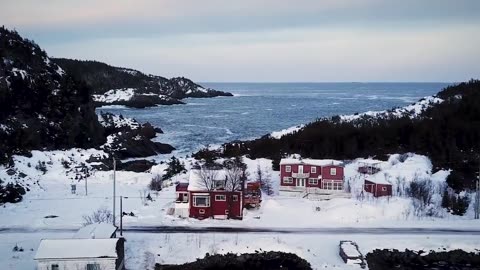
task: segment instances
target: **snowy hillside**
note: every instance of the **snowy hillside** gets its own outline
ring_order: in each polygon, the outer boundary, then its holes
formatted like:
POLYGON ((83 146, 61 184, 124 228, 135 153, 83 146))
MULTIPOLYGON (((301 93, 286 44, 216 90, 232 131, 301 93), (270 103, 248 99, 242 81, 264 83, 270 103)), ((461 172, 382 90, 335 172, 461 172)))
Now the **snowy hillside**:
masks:
POLYGON ((94 99, 98 106, 109 105, 123 105, 131 107, 141 108, 162 105, 183 104, 182 99, 190 97, 195 98, 202 98, 222 96, 232 96, 232 94, 203 87, 184 77, 179 77, 168 79, 160 76, 145 74, 137 70, 112 66, 96 61, 85 61, 66 59, 54 59, 55 62, 61 66, 69 73, 78 79, 83 81, 94 90, 94 99))
MULTIPOLYGON (((441 104, 444 100, 436 96, 428 96, 410 105, 403 107, 395 108, 390 110, 376 111, 371 111, 349 115, 341 115, 337 117, 343 122, 354 122, 361 119, 368 119, 372 121, 376 119, 390 119, 404 117, 408 117, 412 119, 420 117, 422 113, 436 104, 441 104)), ((276 131, 269 134, 269 136, 276 139, 280 139, 282 136, 296 132, 300 130, 306 126, 304 125, 297 125, 280 131, 276 131)), ((462 98, 460 96, 456 98, 462 98)), ((335 119, 336 117, 331 118, 335 119)))

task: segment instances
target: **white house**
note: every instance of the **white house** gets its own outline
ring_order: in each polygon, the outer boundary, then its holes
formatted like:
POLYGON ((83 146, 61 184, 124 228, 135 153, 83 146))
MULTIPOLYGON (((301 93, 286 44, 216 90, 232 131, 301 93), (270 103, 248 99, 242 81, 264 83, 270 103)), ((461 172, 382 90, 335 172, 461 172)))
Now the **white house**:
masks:
POLYGON ((96 270, 124 270, 124 238, 110 238, 108 239, 46 239, 42 240, 34 258, 37 262, 37 270, 65 270, 69 269, 96 270))

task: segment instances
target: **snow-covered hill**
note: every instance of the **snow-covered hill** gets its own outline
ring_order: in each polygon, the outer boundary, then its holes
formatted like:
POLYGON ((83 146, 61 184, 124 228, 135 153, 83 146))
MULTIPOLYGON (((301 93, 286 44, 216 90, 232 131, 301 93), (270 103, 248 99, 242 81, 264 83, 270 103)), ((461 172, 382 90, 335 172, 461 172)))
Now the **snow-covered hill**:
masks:
POLYGON ((233 94, 203 87, 184 77, 179 77, 168 79, 160 76, 145 74, 137 70, 110 66, 104 63, 93 61, 85 61, 66 59, 54 59, 54 61, 75 77, 84 82, 93 89, 94 98, 98 106, 107 105, 122 105, 140 108, 159 105, 183 104, 182 99, 190 97, 197 98, 202 98, 222 96, 231 96, 233 94))

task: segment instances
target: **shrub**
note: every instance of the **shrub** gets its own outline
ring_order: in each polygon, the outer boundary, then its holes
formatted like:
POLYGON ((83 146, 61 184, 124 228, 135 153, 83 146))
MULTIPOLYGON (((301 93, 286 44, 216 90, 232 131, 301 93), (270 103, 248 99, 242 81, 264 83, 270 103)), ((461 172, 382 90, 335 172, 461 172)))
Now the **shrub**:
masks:
POLYGON ((163 178, 159 175, 155 175, 151 180, 151 181, 149 185, 149 189, 152 190, 157 191, 161 191, 163 187, 163 178))
POLYGON ((47 172, 47 168, 45 162, 38 161, 38 163, 35 168, 36 169, 40 171, 44 174, 47 172))
POLYGON ((85 226, 90 224, 99 223, 113 223, 113 215, 111 211, 105 208, 100 208, 88 216, 86 215, 83 216, 84 223, 82 224, 85 226))

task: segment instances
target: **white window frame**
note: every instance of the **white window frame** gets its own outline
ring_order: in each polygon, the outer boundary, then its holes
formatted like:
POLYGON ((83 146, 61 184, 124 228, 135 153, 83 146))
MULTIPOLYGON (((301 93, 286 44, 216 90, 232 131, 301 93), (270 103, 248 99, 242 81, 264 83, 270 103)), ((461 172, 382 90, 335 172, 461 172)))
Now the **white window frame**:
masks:
POLYGON ((291 172, 291 166, 290 165, 286 165, 285 168, 285 172, 291 172))
POLYGON ((312 173, 316 173, 317 172, 316 168, 317 170, 316 166, 311 166, 310 172, 312 173))
POLYGON ((337 175, 337 168, 330 168, 330 175, 335 176, 333 175, 337 175))
POLYGON ((226 195, 222 194, 219 194, 215 195, 215 201, 226 201, 226 195))
POLYGON ((284 177, 283 182, 283 183, 288 184, 293 184, 293 178, 291 177, 284 177))
POLYGON ((206 195, 193 195, 193 206, 196 207, 210 207, 211 203, 210 205, 210 197, 206 195), (205 205, 201 204, 203 205, 198 205, 197 202, 197 198, 200 198, 199 197, 204 198, 206 199, 206 203, 205 205))
POLYGON ((333 182, 333 190, 343 190, 343 183, 341 182, 333 182))
POLYGON ((233 195, 232 198, 233 201, 236 202, 238 201, 238 195, 233 195))
POLYGON ((308 183, 311 185, 318 185, 318 179, 314 178, 309 178, 308 183))

